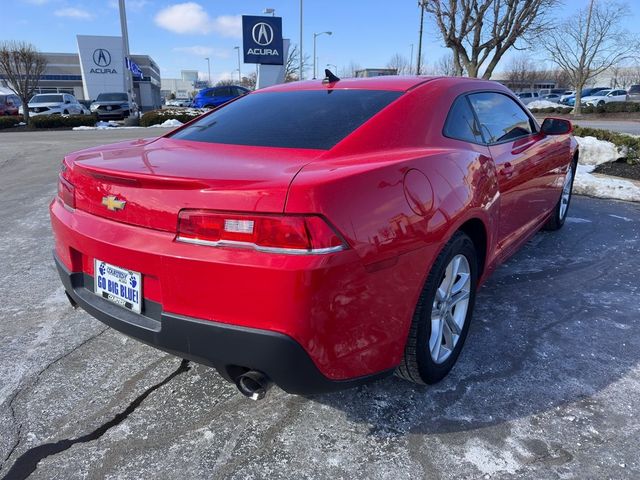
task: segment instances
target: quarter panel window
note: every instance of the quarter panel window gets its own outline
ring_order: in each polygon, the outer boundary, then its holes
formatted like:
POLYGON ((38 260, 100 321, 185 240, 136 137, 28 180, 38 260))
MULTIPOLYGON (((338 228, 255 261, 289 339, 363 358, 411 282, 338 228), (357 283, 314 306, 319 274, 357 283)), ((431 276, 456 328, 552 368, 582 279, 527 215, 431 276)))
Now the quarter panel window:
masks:
POLYGON ((516 102, 506 95, 493 92, 483 92, 469 95, 469 99, 473 108, 476 113, 483 134, 488 143, 497 143, 512 140, 533 133, 533 127, 531 119, 525 112, 516 102))
POLYGON ((450 110, 446 120, 443 132, 446 137, 476 143, 484 143, 480 130, 466 96, 461 96, 456 99, 450 110))

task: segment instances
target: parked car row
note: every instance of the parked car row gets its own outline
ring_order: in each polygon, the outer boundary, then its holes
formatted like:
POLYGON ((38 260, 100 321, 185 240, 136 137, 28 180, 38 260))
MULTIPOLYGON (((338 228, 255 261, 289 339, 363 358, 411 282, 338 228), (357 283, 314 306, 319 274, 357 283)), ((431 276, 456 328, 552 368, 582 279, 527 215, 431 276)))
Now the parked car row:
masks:
MULTIPOLYGON (((30 117, 46 115, 90 115, 94 113, 101 119, 124 119, 132 113, 138 113, 138 108, 135 102, 130 101, 128 93, 100 93, 95 101, 77 100, 74 95, 63 93, 39 94, 34 95, 27 104, 30 117)), ((14 94, 0 94, 0 115, 24 115, 24 107, 18 96, 14 94)))
MULTIPOLYGON (((581 104, 591 106, 600 106, 614 102, 624 102, 629 101, 636 102, 640 102, 640 85, 632 85, 628 91, 623 89, 614 89, 607 87, 592 87, 583 89, 581 93, 581 104)), ((516 94, 525 105, 537 100, 543 100, 570 106, 575 106, 576 90, 552 89, 542 89, 537 92, 521 92, 516 94)))
POLYGON ((250 92, 250 90, 244 87, 232 85, 224 85, 215 87, 207 88, 200 90, 193 99, 183 97, 167 100, 165 105, 175 107, 211 108, 215 108, 227 102, 250 92))

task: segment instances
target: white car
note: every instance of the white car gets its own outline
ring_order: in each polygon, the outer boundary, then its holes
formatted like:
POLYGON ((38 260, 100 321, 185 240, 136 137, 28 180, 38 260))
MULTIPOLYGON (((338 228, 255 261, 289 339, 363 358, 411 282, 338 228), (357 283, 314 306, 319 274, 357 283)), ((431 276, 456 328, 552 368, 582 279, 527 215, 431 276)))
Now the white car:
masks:
POLYGON ((576 91, 575 90, 571 90, 569 91, 565 91, 560 97, 560 102, 562 103, 566 101, 567 99, 576 95, 576 91))
POLYGON ((628 98, 628 95, 626 91, 621 89, 611 89, 607 90, 601 90, 591 96, 588 96, 582 99, 581 103, 591 106, 598 106, 603 105, 607 103, 618 102, 626 102, 628 98))
MULTIPOLYGON (((85 111, 82 106, 73 95, 67 94, 37 94, 31 98, 28 104, 29 112, 29 116, 52 115, 83 115, 85 111)), ((21 105, 19 113, 23 115, 23 108, 21 105)))
POLYGON ((180 97, 166 102, 166 106, 183 107, 187 107, 191 106, 192 100, 189 98, 184 97, 180 97))

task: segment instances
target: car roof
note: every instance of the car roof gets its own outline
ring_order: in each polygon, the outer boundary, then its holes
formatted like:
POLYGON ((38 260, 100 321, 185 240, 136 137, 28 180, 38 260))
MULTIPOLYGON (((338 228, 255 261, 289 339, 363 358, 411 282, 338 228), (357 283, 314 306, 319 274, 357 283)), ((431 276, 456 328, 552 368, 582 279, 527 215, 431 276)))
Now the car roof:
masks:
POLYGON ((325 83, 318 79, 280 84, 258 90, 253 93, 305 90, 326 90, 327 88, 349 90, 347 89, 400 91, 407 91, 422 85, 433 82, 444 88, 465 85, 470 89, 487 88, 507 89, 502 84, 482 79, 463 77, 419 76, 381 76, 368 78, 345 78, 333 83, 325 83))

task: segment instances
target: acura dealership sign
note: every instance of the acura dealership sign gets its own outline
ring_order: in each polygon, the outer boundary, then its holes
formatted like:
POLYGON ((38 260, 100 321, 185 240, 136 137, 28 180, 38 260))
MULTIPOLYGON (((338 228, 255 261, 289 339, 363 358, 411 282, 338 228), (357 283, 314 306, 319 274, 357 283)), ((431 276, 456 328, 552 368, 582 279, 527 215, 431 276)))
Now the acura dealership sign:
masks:
POLYGON ((122 38, 109 36, 90 36, 78 35, 77 39, 85 99, 95 99, 98 94, 106 92, 125 92, 125 67, 122 38))
POLYGON ((282 31, 282 19, 278 17, 252 16, 242 16, 243 34, 243 43, 244 63, 254 63, 268 65, 283 65, 284 61, 284 55, 282 31))

